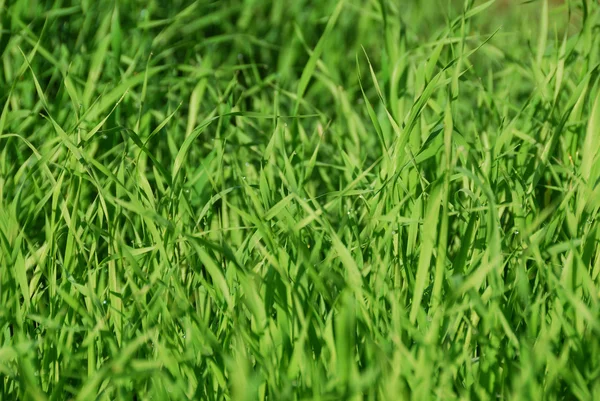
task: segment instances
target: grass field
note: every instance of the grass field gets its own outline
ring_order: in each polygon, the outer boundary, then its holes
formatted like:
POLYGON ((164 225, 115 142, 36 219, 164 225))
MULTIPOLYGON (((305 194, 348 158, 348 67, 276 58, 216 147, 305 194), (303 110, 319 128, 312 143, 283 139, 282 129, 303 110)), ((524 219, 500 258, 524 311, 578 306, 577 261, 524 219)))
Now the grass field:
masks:
POLYGON ((321 0, 118 1, 0 0, 0 400, 391 400, 600 400, 600 7, 595 0, 536 1, 531 4, 461 1, 321 0))

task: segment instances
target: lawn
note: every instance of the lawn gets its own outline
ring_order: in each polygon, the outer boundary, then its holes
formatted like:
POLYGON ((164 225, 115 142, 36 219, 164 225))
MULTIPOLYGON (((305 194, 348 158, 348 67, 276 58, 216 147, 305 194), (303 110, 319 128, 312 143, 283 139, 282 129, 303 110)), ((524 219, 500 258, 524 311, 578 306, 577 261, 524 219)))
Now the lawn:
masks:
POLYGON ((80 0, 0 0, 0 400, 228 400, 235 401, 334 400, 600 400, 600 6, 596 0, 545 1, 351 0, 80 0))

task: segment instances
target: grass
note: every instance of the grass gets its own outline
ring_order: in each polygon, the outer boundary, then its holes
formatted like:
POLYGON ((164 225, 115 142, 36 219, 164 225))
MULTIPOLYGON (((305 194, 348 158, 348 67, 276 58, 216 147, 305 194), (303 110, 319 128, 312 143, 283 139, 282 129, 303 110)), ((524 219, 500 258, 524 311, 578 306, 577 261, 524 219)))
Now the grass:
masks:
POLYGON ((0 0, 0 400, 531 400, 600 400, 600 6, 593 0, 572 0, 553 7, 546 1, 500 7, 493 2, 452 2, 336 1, 85 1, 0 0))

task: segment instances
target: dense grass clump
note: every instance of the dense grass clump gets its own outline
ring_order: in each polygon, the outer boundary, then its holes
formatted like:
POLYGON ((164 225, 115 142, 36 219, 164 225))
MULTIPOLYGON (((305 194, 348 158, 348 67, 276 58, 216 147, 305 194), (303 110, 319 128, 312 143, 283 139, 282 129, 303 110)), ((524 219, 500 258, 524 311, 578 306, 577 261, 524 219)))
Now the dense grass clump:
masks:
POLYGON ((367 0, 71 1, 0 0, 0 400, 578 400, 600 400, 600 7, 595 0, 519 3, 367 0))

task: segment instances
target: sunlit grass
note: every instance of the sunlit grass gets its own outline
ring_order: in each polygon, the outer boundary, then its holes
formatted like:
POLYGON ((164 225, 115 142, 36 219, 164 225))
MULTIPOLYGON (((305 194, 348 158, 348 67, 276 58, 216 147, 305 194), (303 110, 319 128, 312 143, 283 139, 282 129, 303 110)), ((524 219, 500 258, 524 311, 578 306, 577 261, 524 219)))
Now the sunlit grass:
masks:
POLYGON ((600 259, 598 213, 600 206, 600 8, 595 0, 580 0, 552 6, 543 1, 503 8, 493 2, 298 1, 83 1, 74 5, 60 1, 0 2, 0 400, 519 400, 600 400, 600 259))

